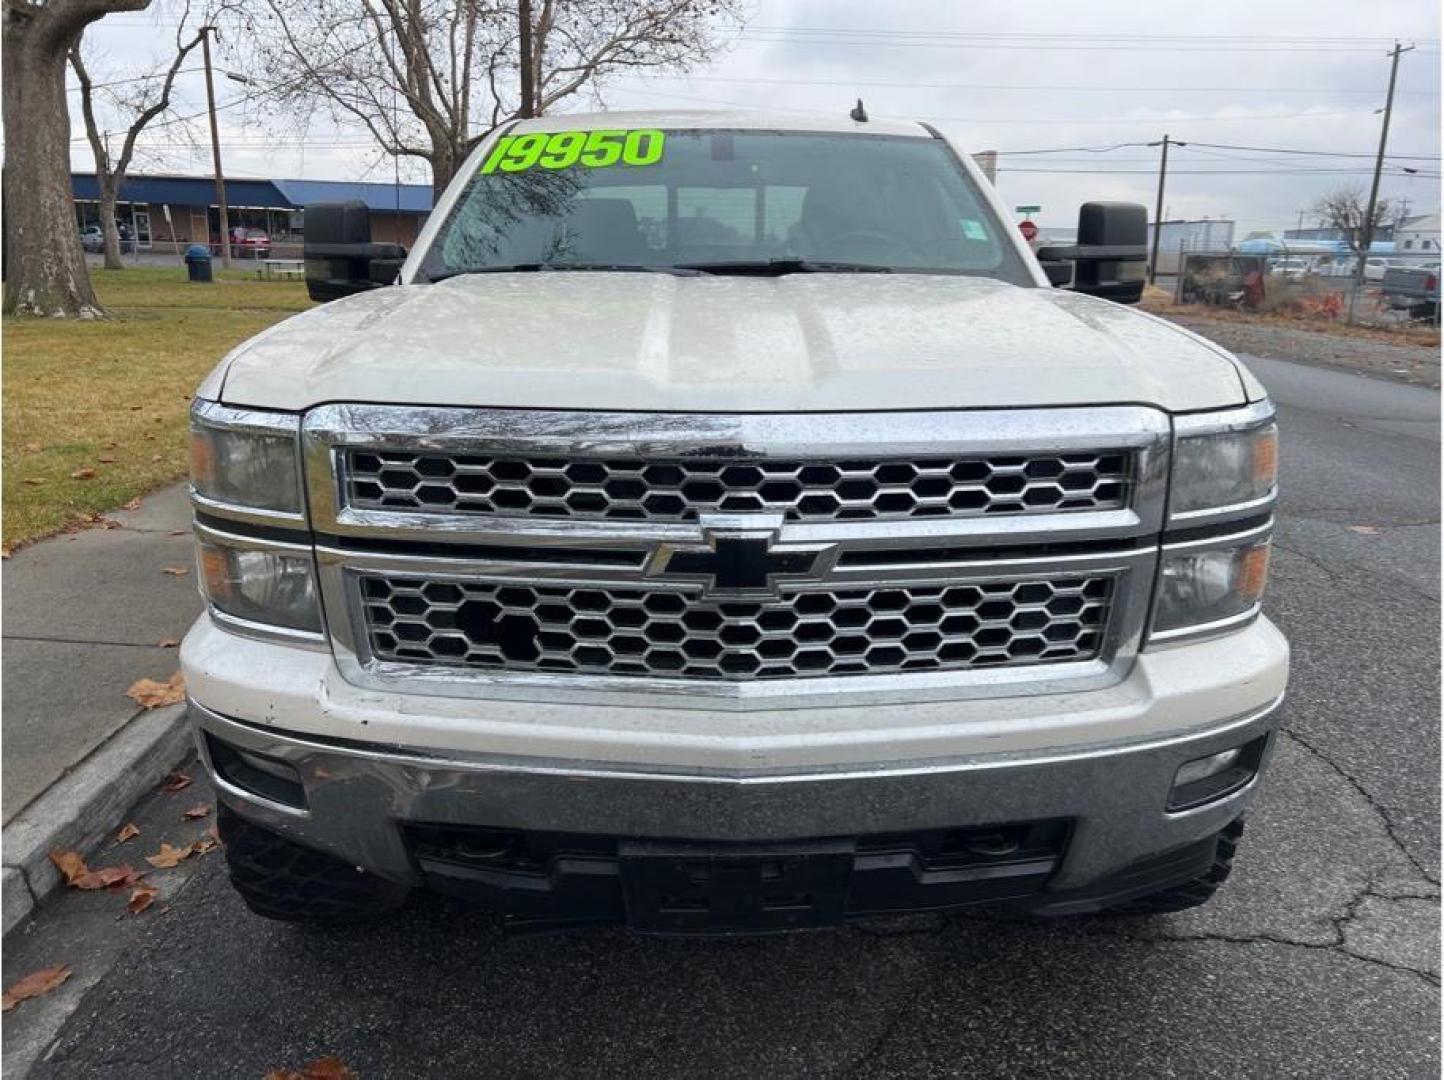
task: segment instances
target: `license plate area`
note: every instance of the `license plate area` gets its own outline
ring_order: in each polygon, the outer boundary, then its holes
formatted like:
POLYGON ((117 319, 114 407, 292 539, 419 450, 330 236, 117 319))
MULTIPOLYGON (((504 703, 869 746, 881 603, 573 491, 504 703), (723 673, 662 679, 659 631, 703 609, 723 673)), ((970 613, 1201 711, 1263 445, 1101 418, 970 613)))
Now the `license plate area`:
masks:
POLYGON ((842 921, 855 860, 855 841, 843 840, 743 847, 651 841, 622 841, 618 850, 628 926, 641 932, 706 934, 753 933, 837 925, 842 921))

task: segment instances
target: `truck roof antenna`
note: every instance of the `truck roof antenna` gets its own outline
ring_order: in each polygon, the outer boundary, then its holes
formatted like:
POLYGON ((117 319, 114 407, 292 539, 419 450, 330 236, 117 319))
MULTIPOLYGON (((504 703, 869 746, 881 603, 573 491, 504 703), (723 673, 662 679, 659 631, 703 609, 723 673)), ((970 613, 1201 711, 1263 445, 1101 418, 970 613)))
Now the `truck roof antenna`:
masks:
POLYGON ((855 106, 850 110, 849 117, 856 122, 867 122, 869 118, 864 106, 862 99, 858 98, 855 106))

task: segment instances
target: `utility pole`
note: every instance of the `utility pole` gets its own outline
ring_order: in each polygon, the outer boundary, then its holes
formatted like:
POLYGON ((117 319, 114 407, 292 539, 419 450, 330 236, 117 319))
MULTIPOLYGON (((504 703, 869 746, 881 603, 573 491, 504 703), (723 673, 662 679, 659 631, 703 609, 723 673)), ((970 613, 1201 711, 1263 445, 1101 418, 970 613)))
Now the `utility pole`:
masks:
POLYGON ((211 24, 200 28, 202 43, 210 129, 212 142, 213 162, 221 241, 222 264, 227 270, 231 267, 228 212, 217 123, 210 48, 210 38, 216 28, 211 24))
POLYGON ((1357 299, 1363 288, 1367 258, 1374 236, 1374 223, 1395 90, 1400 57, 1405 52, 1413 50, 1413 46, 1405 48, 1397 42, 1391 53, 1391 66, 1378 150, 1368 203, 1360 229, 1358 258, 1356 262, 1353 286, 1350 296, 1347 321, 1350 325, 1354 322, 1357 299))
POLYGON ((1156 269, 1161 237, 1161 225, 1164 212, 1164 195, 1169 145, 1186 147, 1187 143, 1171 139, 1166 133, 1160 142, 1147 143, 1148 147, 1161 146, 1161 153, 1152 248, 1149 261, 1148 278, 1150 284, 1156 283, 1156 269))
POLYGON ((534 116, 535 90, 536 73, 533 66, 534 60, 532 45, 533 31, 530 0, 519 0, 518 5, 519 30, 520 100, 518 115, 523 118, 530 118, 534 116))

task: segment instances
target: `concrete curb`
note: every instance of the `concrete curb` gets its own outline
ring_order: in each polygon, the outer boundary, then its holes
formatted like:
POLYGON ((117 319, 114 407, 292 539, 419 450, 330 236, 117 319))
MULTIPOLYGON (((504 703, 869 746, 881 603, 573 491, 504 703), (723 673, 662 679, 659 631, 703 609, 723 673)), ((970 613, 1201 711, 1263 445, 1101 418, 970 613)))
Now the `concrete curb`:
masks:
POLYGON ((8 935, 61 885, 61 879, 48 857, 51 851, 73 849, 87 854, 122 824, 122 817, 138 799, 176 767, 193 746, 184 703, 140 714, 42 793, 3 828, 3 934, 8 935))

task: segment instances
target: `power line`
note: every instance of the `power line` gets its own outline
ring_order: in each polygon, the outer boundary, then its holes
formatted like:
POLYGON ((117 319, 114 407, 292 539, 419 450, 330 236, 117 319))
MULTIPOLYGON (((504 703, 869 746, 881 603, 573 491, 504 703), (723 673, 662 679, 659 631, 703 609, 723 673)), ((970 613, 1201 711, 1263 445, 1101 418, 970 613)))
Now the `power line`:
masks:
POLYGON ((1206 53, 1215 52, 1372 54, 1375 48, 1350 44, 1304 44, 1195 43, 1128 42, 1124 43, 1061 41, 1052 44, 1047 40, 1013 41, 1002 39, 963 41, 939 40, 943 35, 925 31, 914 32, 915 41, 904 38, 881 38, 861 32, 851 32, 853 36, 831 36, 818 31, 766 31, 745 28, 737 34, 741 40, 763 43, 834 47, 911 48, 956 50, 985 48, 994 51, 1145 52, 1206 53))
MULTIPOLYGON (((1276 87, 1241 85, 1225 86, 1138 86, 1116 83, 1108 85, 1082 84, 955 83, 871 80, 826 80, 802 78, 718 76, 683 73, 640 73, 630 77, 651 80, 674 80, 724 83, 875 88, 973 90, 1034 92, 1039 91, 1123 93, 1136 94, 1142 92, 1296 94, 1377 96, 1377 90, 1316 87, 1276 87)), ((1418 96, 1439 97, 1438 91, 1398 91, 1418 96)))
MULTIPOLYGON (((1289 148, 1248 146, 1232 144, 1217 144, 1202 142, 1193 142, 1194 147, 1207 147, 1217 149, 1249 151, 1284 154, 1373 159, 1376 155, 1371 152, 1336 152, 1289 148)), ((1387 154, 1389 158, 1405 160, 1438 160, 1440 156, 1438 153, 1430 155, 1387 154)))
MULTIPOLYGON (((1346 115, 1360 115, 1372 113, 1373 109, 1345 109, 1282 113, 1256 113, 1247 115, 1223 117, 1169 115, 1165 116, 1093 117, 1063 117, 1055 118, 980 116, 953 116, 928 113, 917 114, 917 118, 931 121, 981 124, 1006 126, 1068 125, 1142 125, 1210 123, 1235 123, 1282 119, 1322 118, 1346 115)), ((712 105, 721 105, 746 110, 760 108, 756 103, 655 91, 633 90, 613 87, 607 93, 619 93, 712 105)), ((768 110, 807 115, 834 115, 835 110, 767 105, 768 110)))

